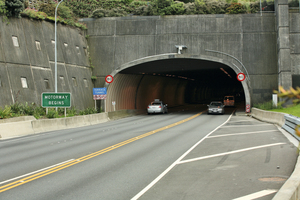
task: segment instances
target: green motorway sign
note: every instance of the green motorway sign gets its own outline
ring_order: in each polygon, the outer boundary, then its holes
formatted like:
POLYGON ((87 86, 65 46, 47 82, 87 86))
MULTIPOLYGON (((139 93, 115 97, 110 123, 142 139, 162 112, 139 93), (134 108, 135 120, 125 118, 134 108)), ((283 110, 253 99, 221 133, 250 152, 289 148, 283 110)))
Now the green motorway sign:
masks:
POLYGON ((63 107, 63 108, 67 107, 71 107, 71 93, 42 93, 42 97, 41 99, 42 103, 42 107, 63 107))

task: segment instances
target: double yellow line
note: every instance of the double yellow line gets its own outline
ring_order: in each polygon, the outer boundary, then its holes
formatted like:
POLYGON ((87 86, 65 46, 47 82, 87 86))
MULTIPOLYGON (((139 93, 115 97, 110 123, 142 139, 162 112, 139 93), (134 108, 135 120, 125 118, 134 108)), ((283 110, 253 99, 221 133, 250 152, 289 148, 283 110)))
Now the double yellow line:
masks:
POLYGON ((146 133, 132 138, 127 140, 108 147, 99 151, 95 152, 79 158, 77 159, 72 160, 48 169, 43 170, 34 174, 10 183, 2 186, 0 186, 0 193, 16 187, 32 181, 45 176, 61 170, 87 160, 100 155, 118 148, 138 140, 156 133, 173 127, 179 125, 195 118, 202 114, 204 112, 201 112, 188 118, 172 124, 146 133))

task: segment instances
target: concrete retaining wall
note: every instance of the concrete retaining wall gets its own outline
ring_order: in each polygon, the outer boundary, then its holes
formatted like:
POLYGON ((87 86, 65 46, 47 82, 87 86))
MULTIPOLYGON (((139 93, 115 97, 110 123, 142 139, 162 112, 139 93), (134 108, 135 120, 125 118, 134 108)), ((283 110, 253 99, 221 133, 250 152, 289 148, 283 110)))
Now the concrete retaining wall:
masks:
POLYGON ((131 116, 141 114, 145 114, 147 110, 117 110, 119 111, 104 113, 94 114, 81 116, 69 117, 65 118, 45 119, 37 120, 33 117, 29 116, 20 117, 16 118, 0 120, 0 138, 3 139, 20 136, 44 132, 59 130, 63 129, 80 127, 84 126, 93 125, 109 121, 109 120, 113 120, 131 116))
MULTIPOLYGON (((41 93, 46 92, 55 92, 55 87, 54 82, 55 77, 54 62, 54 41, 55 37, 54 32, 54 23, 38 20, 31 20, 24 18, 20 19, 16 18, 10 18, 8 23, 0 17, 0 105, 1 107, 12 104, 16 102, 23 103, 27 102, 41 105, 41 93), (27 87, 23 87, 21 78, 25 78, 27 82, 27 87)), ((93 84, 91 78, 91 70, 89 66, 89 61, 87 53, 87 43, 84 32, 79 29, 58 24, 57 31, 57 67, 58 85, 57 83, 58 92, 72 92, 72 100, 71 104, 78 109, 83 109, 94 106, 92 95, 93 84)))

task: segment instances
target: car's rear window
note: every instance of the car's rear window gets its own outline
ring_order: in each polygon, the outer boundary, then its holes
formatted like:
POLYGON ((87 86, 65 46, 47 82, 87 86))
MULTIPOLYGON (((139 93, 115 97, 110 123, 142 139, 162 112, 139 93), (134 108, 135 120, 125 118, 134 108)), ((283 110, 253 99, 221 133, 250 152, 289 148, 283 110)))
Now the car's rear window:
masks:
POLYGON ((232 97, 225 97, 224 100, 234 100, 234 98, 232 97))
POLYGON ((156 102, 152 102, 151 105, 161 105, 161 103, 156 102))
POLYGON ((212 106, 221 106, 223 104, 219 103, 211 103, 212 106))

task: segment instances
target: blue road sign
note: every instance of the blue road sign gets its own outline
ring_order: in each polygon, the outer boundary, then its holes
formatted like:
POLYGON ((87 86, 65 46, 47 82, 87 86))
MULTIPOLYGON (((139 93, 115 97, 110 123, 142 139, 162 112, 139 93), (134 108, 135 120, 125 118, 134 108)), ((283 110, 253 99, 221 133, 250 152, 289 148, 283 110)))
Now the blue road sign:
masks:
POLYGON ((106 95, 107 94, 107 90, 104 86, 104 88, 93 88, 93 95, 106 95))

